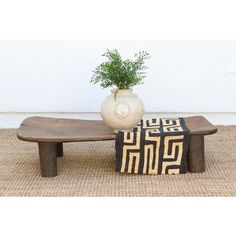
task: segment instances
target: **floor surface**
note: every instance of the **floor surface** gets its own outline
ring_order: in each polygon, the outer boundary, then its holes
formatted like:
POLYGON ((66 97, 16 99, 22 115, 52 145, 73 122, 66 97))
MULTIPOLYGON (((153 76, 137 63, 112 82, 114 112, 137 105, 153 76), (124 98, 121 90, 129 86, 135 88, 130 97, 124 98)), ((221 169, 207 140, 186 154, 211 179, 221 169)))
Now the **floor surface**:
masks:
POLYGON ((220 126, 219 130, 216 134, 206 137, 206 172, 198 174, 187 173, 182 175, 156 176, 141 176, 117 173, 114 171, 115 165, 115 158, 114 141, 70 143, 64 145, 64 156, 58 160, 58 176, 51 178, 41 178, 40 173, 37 144, 20 141, 16 138, 16 129, 0 129, 0 196, 236 196, 236 126, 220 126))

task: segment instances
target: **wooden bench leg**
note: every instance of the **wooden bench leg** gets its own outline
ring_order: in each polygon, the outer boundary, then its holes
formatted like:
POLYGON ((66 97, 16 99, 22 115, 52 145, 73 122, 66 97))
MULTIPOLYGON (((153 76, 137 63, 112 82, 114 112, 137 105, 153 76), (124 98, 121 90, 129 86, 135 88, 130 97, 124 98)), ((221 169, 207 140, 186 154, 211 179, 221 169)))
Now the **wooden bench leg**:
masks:
POLYGON ((48 143, 40 142, 39 144, 38 142, 39 152, 40 161, 41 173, 42 177, 52 177, 57 175, 57 143, 48 143))
POLYGON ((62 157, 63 155, 63 143, 57 143, 57 157, 62 157))
POLYGON ((204 145, 204 136, 202 135, 191 135, 190 138, 189 148, 188 155, 188 168, 189 172, 196 173, 200 173, 205 171, 205 164, 204 145))

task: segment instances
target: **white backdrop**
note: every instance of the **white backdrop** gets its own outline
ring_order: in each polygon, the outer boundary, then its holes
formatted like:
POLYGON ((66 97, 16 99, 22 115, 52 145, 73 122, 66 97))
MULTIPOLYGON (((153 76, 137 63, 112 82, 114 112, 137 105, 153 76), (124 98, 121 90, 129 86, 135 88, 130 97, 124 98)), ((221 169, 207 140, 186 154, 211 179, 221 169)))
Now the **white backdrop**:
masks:
POLYGON ((134 53, 141 50, 146 50, 151 54, 151 58, 148 62, 148 74, 144 85, 134 87, 134 91, 143 99, 147 112, 236 112, 236 41, 190 41, 186 40, 178 41, 173 40, 169 41, 113 41, 109 40, 99 41, 53 41, 20 41, 15 40, 11 41, 0 41, 0 112, 99 112, 100 105, 106 95, 110 92, 109 89, 103 90, 98 86, 89 83, 92 71, 103 59, 100 55, 107 49, 118 49, 124 57, 130 57, 134 53))

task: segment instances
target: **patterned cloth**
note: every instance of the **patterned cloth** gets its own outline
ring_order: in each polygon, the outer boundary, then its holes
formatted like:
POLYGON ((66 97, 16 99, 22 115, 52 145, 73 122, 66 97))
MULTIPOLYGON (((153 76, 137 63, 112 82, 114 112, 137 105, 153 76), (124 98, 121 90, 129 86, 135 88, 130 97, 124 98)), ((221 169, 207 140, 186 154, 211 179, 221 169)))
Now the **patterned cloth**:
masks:
POLYGON ((186 126, 183 118, 169 118, 167 119, 159 119, 141 120, 139 124, 130 132, 125 132, 119 131, 116 138, 116 171, 123 173, 148 174, 181 174, 187 172, 187 155, 190 132, 186 126))

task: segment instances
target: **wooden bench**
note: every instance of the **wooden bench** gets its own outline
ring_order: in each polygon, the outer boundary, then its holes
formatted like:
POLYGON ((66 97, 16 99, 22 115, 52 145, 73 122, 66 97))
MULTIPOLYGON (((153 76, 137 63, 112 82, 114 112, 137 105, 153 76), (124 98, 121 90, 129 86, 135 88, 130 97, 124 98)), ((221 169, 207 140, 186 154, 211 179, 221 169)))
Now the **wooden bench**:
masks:
MULTIPOLYGON (((51 177, 57 175, 57 157, 63 156, 63 143, 70 142, 98 141, 111 140, 115 140, 115 135, 109 127, 105 125, 103 121, 91 120, 68 119, 37 117, 30 117, 23 121, 18 131, 17 137, 21 140, 38 143, 40 160, 41 174, 44 177, 51 177)), ((201 116, 185 117, 185 122, 190 131, 190 142, 188 156, 188 170, 194 173, 205 172, 204 142, 204 136, 212 134, 217 132, 217 128, 201 116)))

